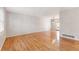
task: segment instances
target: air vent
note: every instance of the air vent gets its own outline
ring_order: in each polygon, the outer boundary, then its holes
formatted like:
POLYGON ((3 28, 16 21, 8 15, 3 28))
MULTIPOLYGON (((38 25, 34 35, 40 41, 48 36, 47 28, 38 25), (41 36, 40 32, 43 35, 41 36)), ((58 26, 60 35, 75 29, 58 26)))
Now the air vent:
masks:
POLYGON ((66 34, 61 34, 66 37, 75 38, 75 36, 66 34))

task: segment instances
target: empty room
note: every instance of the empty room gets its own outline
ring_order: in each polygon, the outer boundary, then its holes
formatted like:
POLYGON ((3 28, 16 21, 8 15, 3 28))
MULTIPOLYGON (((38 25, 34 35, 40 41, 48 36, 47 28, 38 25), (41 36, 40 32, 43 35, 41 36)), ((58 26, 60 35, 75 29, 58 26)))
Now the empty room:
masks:
POLYGON ((78 27, 79 23, 79 8, 77 7, 1 7, 0 10, 0 50, 3 51, 79 51, 79 25, 78 27))

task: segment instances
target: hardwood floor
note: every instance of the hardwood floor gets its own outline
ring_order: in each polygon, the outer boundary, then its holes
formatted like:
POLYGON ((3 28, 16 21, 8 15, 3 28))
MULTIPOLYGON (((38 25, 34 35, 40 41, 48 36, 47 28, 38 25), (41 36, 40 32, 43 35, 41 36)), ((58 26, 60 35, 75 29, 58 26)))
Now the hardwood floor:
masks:
POLYGON ((61 38, 60 50, 63 51, 79 51, 79 41, 74 40, 65 38, 61 38))
POLYGON ((52 42, 51 38, 53 38, 54 39, 56 35, 56 32, 53 32, 51 37, 50 32, 37 32, 39 33, 34 33, 30 34, 26 35, 28 34, 19 36, 11 37, 7 38, 3 46, 2 50, 7 51, 46 51, 50 50, 48 51, 52 50, 56 50, 54 43, 53 45, 52 42))
POLYGON ((37 33, 27 34, 18 36, 10 37, 7 38, 1 50, 4 51, 79 51, 79 41, 72 40, 65 38, 61 38, 60 46, 58 46, 60 47, 56 46, 56 44, 51 41, 54 40, 56 36, 56 32, 52 32, 50 35, 50 32, 39 32, 37 33))

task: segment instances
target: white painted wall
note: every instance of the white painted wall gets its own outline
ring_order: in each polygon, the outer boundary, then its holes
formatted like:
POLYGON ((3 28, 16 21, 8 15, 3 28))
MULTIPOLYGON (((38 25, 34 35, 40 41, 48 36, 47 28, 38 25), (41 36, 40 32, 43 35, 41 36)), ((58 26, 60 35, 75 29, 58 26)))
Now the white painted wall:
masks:
POLYGON ((4 8, 0 8, 0 48, 2 48, 2 46, 5 40, 5 35, 6 37, 4 28, 5 26, 4 27, 5 24, 5 12, 4 8))
POLYGON ((71 8, 73 9, 62 11, 60 13, 60 27, 61 25, 60 29, 60 33, 63 34, 67 34, 76 36, 77 40, 79 40, 79 8, 71 8))
POLYGON ((39 18, 37 17, 24 15, 20 14, 12 13, 8 12, 7 15, 7 19, 6 23, 8 23, 6 25, 7 29, 6 27, 7 37, 12 36, 21 35, 31 33, 43 31, 48 31, 50 28, 50 20, 49 19, 39 18))

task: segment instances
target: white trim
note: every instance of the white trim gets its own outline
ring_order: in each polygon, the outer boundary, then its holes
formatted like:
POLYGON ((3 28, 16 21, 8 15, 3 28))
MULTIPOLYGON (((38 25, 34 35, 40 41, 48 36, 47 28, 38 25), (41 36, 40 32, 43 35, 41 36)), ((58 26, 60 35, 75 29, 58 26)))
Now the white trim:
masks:
POLYGON ((60 36, 60 37, 67 38, 73 40, 79 41, 78 38, 72 38, 64 36, 60 36))
MULTIPOLYGON (((9 37, 19 36, 29 34, 41 32, 46 32, 50 33, 49 29, 48 31, 40 31, 32 32, 21 34, 14 35, 10 36, 6 36, 6 38, 9 37)), ((52 32, 53 32, 53 31, 52 30, 52 32)))

